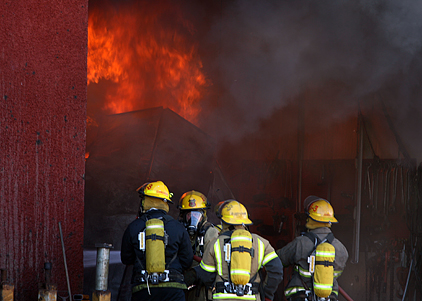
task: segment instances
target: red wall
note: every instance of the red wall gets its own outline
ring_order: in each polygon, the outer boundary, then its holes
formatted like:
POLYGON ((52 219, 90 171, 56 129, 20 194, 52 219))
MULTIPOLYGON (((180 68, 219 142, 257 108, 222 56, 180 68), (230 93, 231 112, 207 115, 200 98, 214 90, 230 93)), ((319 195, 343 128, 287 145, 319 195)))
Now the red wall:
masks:
MULTIPOLYGON (((2 1, 0 5, 0 157, 0 269, 6 269, 10 280, 15 286, 15 300, 34 300, 37 296, 38 284, 44 281, 44 262, 53 262, 52 281, 57 284, 59 291, 67 291, 66 277, 58 223, 62 226, 72 293, 81 293, 83 282, 83 249, 84 189, 87 87, 86 76, 88 0, 21 0, 17 1, 2 1)), ((58 294, 66 296, 65 292, 58 294)))

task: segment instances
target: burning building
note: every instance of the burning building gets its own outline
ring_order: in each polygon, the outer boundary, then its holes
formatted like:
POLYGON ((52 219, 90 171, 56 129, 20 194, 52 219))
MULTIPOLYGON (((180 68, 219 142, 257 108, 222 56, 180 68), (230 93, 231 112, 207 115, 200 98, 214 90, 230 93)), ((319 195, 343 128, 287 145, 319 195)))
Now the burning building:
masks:
MULTIPOLYGON (((43 26, 33 35, 17 25, 12 12, 20 13, 25 20, 31 4, 21 7, 9 3, 4 18, 10 33, 2 32, 2 38, 7 41, 2 62, 2 134, 1 199, 6 233, 1 237, 0 267, 7 270, 19 289, 29 286, 32 292, 42 276, 42 263, 54 260, 53 266, 60 266, 61 254, 56 225, 59 220, 63 222, 67 255, 72 264, 69 282, 81 289, 82 239, 85 250, 94 247, 95 243, 112 243, 118 252, 124 227, 136 216, 139 202, 135 189, 148 180, 163 180, 175 194, 176 201, 185 190, 196 189, 206 193, 213 204, 228 198, 235 198, 246 205, 254 222, 251 230, 269 239, 274 247, 281 248, 304 229, 303 199, 310 194, 324 197, 333 204, 339 224, 333 226, 334 233, 347 247, 350 257, 339 283, 354 300, 399 299, 405 294, 412 300, 420 299, 419 235, 422 227, 419 220, 420 200, 420 103, 421 52, 419 6, 415 1, 345 2, 332 4, 283 1, 192 1, 182 4, 169 1, 135 1, 91 1, 88 20, 86 3, 64 3, 53 5, 54 15, 67 17, 34 22, 43 26), (31 262, 19 261, 18 243, 25 246, 24 252, 34 254, 31 262), (43 52, 37 37, 44 37, 54 50, 43 52), (20 214, 28 203, 35 215, 20 214), (24 268, 32 271, 36 278, 18 273, 24 268), (38 98, 46 99, 46 106, 36 106, 38 98), (27 131, 35 132, 35 148, 30 148, 33 138, 27 131), (48 78, 45 89, 38 77, 48 78), (85 150, 85 120, 87 133, 85 150)), ((109 285, 115 293, 121 284, 122 266, 116 263, 109 285)), ((66 292, 65 274, 61 272, 52 279, 66 292)), ((85 293, 92 291, 91 276, 85 269, 85 293)), ((276 300, 285 300, 280 286, 276 300)), ((178 213, 173 207, 171 213, 175 218, 178 213)), ((47 15, 49 10, 35 9, 47 15)))

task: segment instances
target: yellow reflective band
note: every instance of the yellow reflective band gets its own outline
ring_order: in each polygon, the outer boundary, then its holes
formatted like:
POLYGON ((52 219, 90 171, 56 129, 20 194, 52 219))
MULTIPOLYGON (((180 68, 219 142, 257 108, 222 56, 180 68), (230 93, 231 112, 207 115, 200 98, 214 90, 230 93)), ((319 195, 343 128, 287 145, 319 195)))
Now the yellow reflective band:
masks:
POLYGON ((250 276, 250 271, 248 270, 235 269, 231 269, 230 272, 231 275, 246 275, 250 276))
POLYGON ((236 294, 224 293, 216 293, 214 294, 213 295, 213 300, 222 299, 229 299, 246 300, 256 300, 256 296, 254 295, 249 295, 237 296, 236 294))
POLYGON ((328 284, 314 283, 314 288, 316 288, 326 290, 331 290, 333 285, 328 284))
POLYGON ((278 256, 275 252, 276 251, 274 251, 270 253, 266 256, 265 257, 263 260, 263 261, 262 265, 265 266, 268 262, 272 260, 278 256))
POLYGON ((206 265, 202 260, 200 264, 200 265, 202 269, 203 269, 208 272, 215 272, 216 270, 215 266, 206 265))
POLYGON ((146 229, 151 229, 155 228, 164 229, 164 226, 162 225, 150 225, 146 226, 146 229))
POLYGON ((263 266, 264 253, 265 247, 263 242, 259 239, 258 240, 259 249, 258 256, 258 261, 259 259, 258 263, 259 269, 263 266))
POLYGON ((238 237, 234 237, 230 240, 233 242, 234 241, 247 241, 252 242, 252 239, 250 237, 236 236, 238 237))
POLYGON ((285 296, 287 297, 293 294, 297 293, 301 291, 306 291, 304 287, 290 287, 285 290, 285 296))
POLYGON ((340 276, 342 273, 342 271, 334 271, 334 273, 333 274, 335 278, 340 276))
POLYGON ((214 245, 215 259, 216 257, 217 265, 217 272, 221 277, 222 275, 222 257, 221 252, 219 239, 218 238, 214 245))

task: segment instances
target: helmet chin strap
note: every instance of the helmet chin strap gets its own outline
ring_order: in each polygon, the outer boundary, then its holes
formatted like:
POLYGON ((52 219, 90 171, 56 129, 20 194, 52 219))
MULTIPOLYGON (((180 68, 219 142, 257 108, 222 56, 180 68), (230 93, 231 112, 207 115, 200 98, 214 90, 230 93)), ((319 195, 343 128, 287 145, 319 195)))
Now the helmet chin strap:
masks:
POLYGON ((140 198, 141 198, 139 207, 138 216, 139 217, 144 213, 144 209, 143 205, 144 197, 141 196, 140 198))
POLYGON ((309 229, 315 229, 325 227, 331 227, 331 222, 323 223, 325 222, 319 222, 315 221, 310 218, 308 218, 305 226, 309 229))

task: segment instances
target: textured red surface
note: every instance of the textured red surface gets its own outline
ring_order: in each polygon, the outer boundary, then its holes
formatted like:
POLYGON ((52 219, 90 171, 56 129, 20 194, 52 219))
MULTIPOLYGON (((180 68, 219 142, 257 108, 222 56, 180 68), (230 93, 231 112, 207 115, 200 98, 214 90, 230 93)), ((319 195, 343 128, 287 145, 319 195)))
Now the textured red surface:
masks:
POLYGON ((7 270, 9 279, 15 286, 15 300, 33 300, 37 298, 38 284, 44 281, 44 262, 52 262, 52 282, 58 284, 59 294, 65 296, 67 291, 66 278, 58 223, 62 226, 72 293, 82 293, 83 276, 84 178, 84 161, 86 130, 86 107, 87 97, 86 74, 88 0, 37 1, 33 0, 2 1, 0 5, 0 149, 0 268, 7 270))

